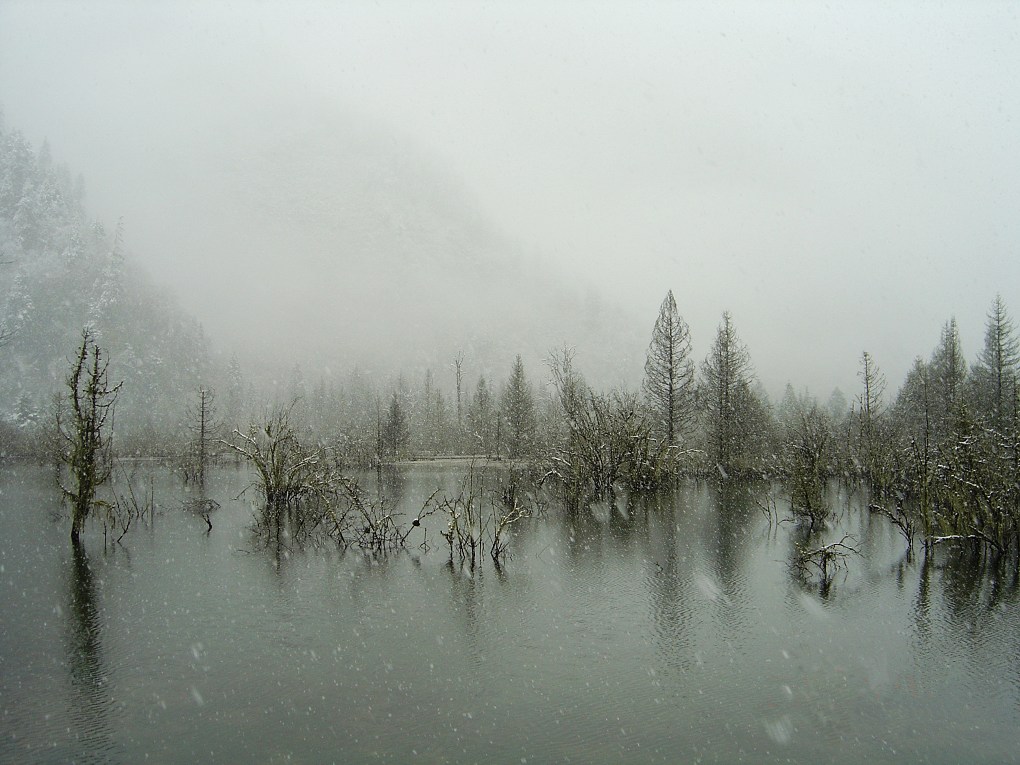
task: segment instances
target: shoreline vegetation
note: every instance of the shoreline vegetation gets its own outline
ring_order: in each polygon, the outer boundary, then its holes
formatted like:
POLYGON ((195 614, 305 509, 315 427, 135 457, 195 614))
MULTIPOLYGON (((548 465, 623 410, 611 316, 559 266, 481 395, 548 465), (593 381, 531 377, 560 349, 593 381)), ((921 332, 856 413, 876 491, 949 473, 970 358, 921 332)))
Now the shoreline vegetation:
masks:
MULTIPOLYGON (((1020 570, 1020 343, 1004 298, 996 294, 986 315, 984 344, 968 364, 955 317, 946 321, 931 355, 918 356, 898 391, 892 393, 875 357, 861 353, 856 387, 847 394, 836 388, 825 401, 789 383, 780 401, 772 401, 756 377, 750 349, 741 340, 732 314, 724 312, 705 357, 695 358, 690 329, 671 290, 667 292, 651 325, 640 387, 601 389, 586 379, 571 346, 548 350, 538 376, 517 354, 505 378, 492 372, 494 360, 458 351, 443 365, 445 385, 429 367, 387 378, 356 369, 310 381, 297 366, 287 380, 259 383, 261 371, 217 359, 197 322, 163 298, 129 264, 121 222, 112 233, 84 214, 82 185, 63 167, 0 122, 0 275, 4 287, 0 318, 0 401, 0 457, 32 457, 52 464, 59 489, 73 507, 72 538, 77 539, 91 516, 118 539, 147 512, 146 498, 133 495, 116 502, 100 489, 117 477, 115 459, 157 457, 175 462, 184 481, 201 487, 207 465, 229 454, 251 465, 264 503, 265 533, 328 537, 339 545, 382 551, 403 547, 409 531, 350 478, 353 470, 381 465, 447 464, 468 468, 469 479, 457 497, 430 497, 412 523, 434 513, 446 517, 449 553, 473 560, 483 549, 496 561, 506 554, 511 526, 534 512, 540 488, 573 512, 618 493, 653 493, 689 476, 727 482, 759 477, 777 481, 794 521, 812 536, 829 527, 833 514, 824 490, 832 478, 867 488, 870 510, 900 531, 907 550, 953 544, 1020 570), (501 490, 481 492, 470 480, 473 465, 509 467, 501 490)), ((822 574, 854 552, 851 540, 823 543, 817 538, 804 541, 822 574)))

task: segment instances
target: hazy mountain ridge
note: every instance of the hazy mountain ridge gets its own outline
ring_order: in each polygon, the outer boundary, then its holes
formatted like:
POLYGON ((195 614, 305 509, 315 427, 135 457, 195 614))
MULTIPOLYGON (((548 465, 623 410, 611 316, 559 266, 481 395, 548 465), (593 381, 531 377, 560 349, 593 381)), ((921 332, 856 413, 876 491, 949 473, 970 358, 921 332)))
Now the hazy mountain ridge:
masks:
MULTIPOLYGON (((218 164, 218 188, 195 189, 192 209, 204 209, 207 218, 184 216, 170 225, 236 231, 240 246, 255 239, 251 221, 283 212, 252 257, 283 252, 277 279, 263 279, 260 291, 240 296, 239 320, 251 324, 260 346, 241 357, 277 369, 301 362, 310 381, 324 373, 343 374, 356 365, 371 371, 378 384, 400 371, 412 378, 432 367, 441 386, 452 389, 452 359, 463 351, 466 386, 483 374, 498 385, 519 353, 536 381, 546 376, 542 363, 549 351, 567 344, 577 348, 579 365, 591 378, 619 384, 640 369, 644 348, 643 333, 585 286, 582 274, 572 284, 490 228, 451 180, 406 149, 351 129, 323 156, 321 139, 303 127, 290 136, 243 135, 226 150, 218 138, 200 147, 199 155, 218 164), (278 322, 280 315, 293 317, 279 333, 260 329, 259 317, 278 322)), ((67 363, 84 326, 92 326, 111 357, 111 378, 125 381, 118 416, 122 431, 178 430, 194 389, 221 376, 210 359, 210 344, 200 324, 137 268, 120 224, 113 233, 86 216, 82 186, 63 166, 54 166, 45 143, 38 151, 17 131, 0 128, 0 305, 8 338, 0 381, 4 419, 22 426, 48 418, 53 394, 62 389, 67 363)), ((229 353, 230 341, 215 343, 229 353)), ((252 370, 255 380, 268 370, 252 370)))
POLYGON ((200 205, 239 232, 254 230, 257 218, 271 221, 257 250, 281 279, 273 299, 285 308, 273 316, 276 326, 258 325, 267 347, 288 347, 307 368, 360 365, 393 371, 448 365, 458 350, 467 350, 474 370, 503 375, 519 352, 533 369, 552 348, 567 344, 578 347, 581 365, 596 378, 615 384, 639 374, 654 308, 650 306, 647 329, 593 294, 585 274, 566 275, 489 225, 458 181, 417 151, 413 144, 344 117, 316 114, 281 131, 259 126, 279 123, 257 120, 228 134, 228 127, 211 129, 196 150, 200 163, 216 162, 216 186, 200 205))
POLYGON ((102 347, 109 353, 111 379, 124 382, 118 409, 119 430, 130 432, 175 429, 180 421, 186 396, 209 371, 208 346, 199 322, 183 313, 170 298, 128 262, 119 226, 112 235, 98 222, 89 222, 82 207, 80 185, 71 185, 67 170, 52 165, 46 146, 36 152, 19 132, 0 128, 0 248, 4 264, 0 269, 2 323, 6 337, 0 374, 3 419, 21 428, 52 417, 52 395, 63 392, 69 362, 85 326, 91 327, 102 347))

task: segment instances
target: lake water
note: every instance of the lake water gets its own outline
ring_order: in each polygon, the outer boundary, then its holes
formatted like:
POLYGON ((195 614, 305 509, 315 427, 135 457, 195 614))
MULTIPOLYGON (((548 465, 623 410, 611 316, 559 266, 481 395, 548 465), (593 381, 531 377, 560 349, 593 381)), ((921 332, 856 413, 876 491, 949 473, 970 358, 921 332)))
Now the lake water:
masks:
MULTIPOLYGON (((768 486, 689 484, 667 496, 574 514, 552 505, 517 529, 510 560, 498 571, 486 557, 473 571, 450 560, 443 543, 421 551, 416 529, 406 552, 375 558, 356 551, 263 549, 252 542, 252 500, 238 496, 250 479, 242 468, 215 469, 206 492, 222 505, 212 516, 213 529, 180 506, 190 495, 170 473, 155 471, 156 520, 105 551, 100 527, 89 526, 84 558, 73 553, 50 470, 10 463, 0 468, 0 762, 497 762, 501 763, 792 762, 1015 762, 1020 734, 1020 621, 1016 581, 979 573, 948 551, 926 566, 920 553, 907 561, 902 540, 884 521, 856 511, 857 498, 831 493, 841 519, 825 540, 852 533, 860 550, 827 591, 791 573, 792 528, 770 528, 758 506, 768 486)), ((438 485, 454 492, 463 471, 417 466, 363 479, 412 514, 438 485)))

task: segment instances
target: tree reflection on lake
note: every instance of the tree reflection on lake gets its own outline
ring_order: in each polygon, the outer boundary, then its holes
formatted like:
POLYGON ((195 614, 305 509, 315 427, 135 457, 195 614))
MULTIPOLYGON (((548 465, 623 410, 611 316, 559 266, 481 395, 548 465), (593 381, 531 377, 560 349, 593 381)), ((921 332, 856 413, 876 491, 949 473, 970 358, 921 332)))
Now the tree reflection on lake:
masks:
MULTIPOLYGON (((3 727, 0 761, 389 761, 463 762, 578 761, 586 762, 767 761, 817 762, 1000 761, 1011 759, 1020 726, 1018 581, 949 548, 906 556, 903 540, 883 519, 863 513, 861 496, 830 486, 833 526, 813 531, 771 522, 761 510, 773 485, 691 482, 651 497, 617 495, 591 508, 568 510, 551 501, 545 512, 515 528, 510 557, 498 570, 485 556, 473 567, 450 557, 436 517, 429 519, 430 550, 419 548, 425 532, 417 529, 404 552, 382 555, 295 544, 283 533, 269 549, 252 544, 253 498, 238 495, 250 479, 236 467, 211 470, 204 492, 220 504, 211 533, 202 518, 182 510, 187 492, 169 472, 154 475, 158 510, 151 532, 128 535, 123 546, 104 553, 100 531, 87 531, 83 549, 68 549, 66 523, 50 519, 60 504, 46 471, 18 464, 0 473, 0 584, 3 727), (798 574, 790 562, 797 549, 825 544, 850 533, 860 550, 826 586, 798 574)), ((431 491, 457 492, 462 471, 422 465, 365 475, 363 485, 412 518, 431 491)))
POLYGON ((86 760, 99 762, 119 758, 114 731, 115 704, 111 694, 111 679, 104 661, 101 642, 102 618, 98 602, 98 593, 88 555, 81 544, 72 544, 69 571, 69 588, 66 651, 68 671, 71 687, 71 702, 70 717, 78 745, 86 760))

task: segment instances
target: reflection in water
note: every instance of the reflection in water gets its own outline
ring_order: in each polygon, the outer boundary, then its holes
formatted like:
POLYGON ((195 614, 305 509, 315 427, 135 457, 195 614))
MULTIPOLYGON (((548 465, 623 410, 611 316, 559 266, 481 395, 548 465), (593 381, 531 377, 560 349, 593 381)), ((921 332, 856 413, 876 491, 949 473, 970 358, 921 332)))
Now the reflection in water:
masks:
POLYGON ((115 747, 111 717, 114 705, 110 694, 108 673, 103 660, 101 641, 101 615, 98 608, 95 583, 87 554, 81 544, 73 544, 70 573, 68 634, 66 642, 67 660, 72 691, 72 704, 71 717, 77 742, 81 749, 74 759, 83 762, 106 762, 113 758, 115 747))
POLYGON ((693 628, 693 613, 687 589, 691 581, 689 558, 679 538, 678 505, 673 494, 665 494, 649 499, 648 514, 658 522, 650 542, 651 564, 646 579, 650 592, 652 630, 667 667, 680 671, 690 669, 693 658, 691 635, 693 628))
POLYGON ((818 526, 813 527, 802 521, 798 521, 789 532, 789 556, 787 567, 791 580, 806 594, 816 595, 823 601, 829 600, 833 593, 836 582, 845 582, 857 560, 861 548, 857 537, 849 533, 844 533, 834 536, 831 530, 818 526))
POLYGON ((468 655, 472 664, 480 667, 484 661, 484 643, 481 625, 480 582, 483 566, 472 567, 457 565, 453 560, 449 560, 445 567, 450 579, 451 610, 461 625, 462 631, 466 638, 468 655))
MULTIPOLYGON (((862 516, 862 500, 838 514, 817 544, 857 533, 863 552, 834 583, 827 602, 791 583, 786 559, 794 525, 770 529, 755 500, 768 486, 687 482, 673 491, 635 500, 623 494, 590 511, 551 507, 544 517, 520 525, 502 577, 485 557, 473 570, 450 563, 446 546, 380 557, 286 544, 244 551, 251 510, 234 498, 246 475, 223 472, 234 482, 209 493, 223 504, 210 537, 189 513, 166 513, 152 540, 128 538, 135 563, 127 572, 120 557, 90 561, 79 548, 69 560, 65 533, 38 547, 9 543, 0 555, 1 654, 0 706, 20 709, 2 722, 20 738, 0 748, 0 760, 73 761, 217 761, 472 762, 799 762, 1012 761, 1020 722, 1020 612, 1015 582, 948 549, 903 561, 903 542, 881 519, 862 516)), ((462 473, 409 469, 399 512, 412 512, 439 485, 458 492, 462 473)), ((40 513, 21 512, 1 474, 0 524, 13 528, 40 513)), ((383 484, 387 498, 401 492, 383 484)))
POLYGON ((641 510, 640 504, 629 495, 619 492, 611 491, 605 505, 605 510, 607 521, 607 527, 617 546, 621 549, 627 549, 640 530, 646 529, 646 516, 641 510))
POLYGON ((931 558, 926 555, 921 566, 916 596, 913 603, 913 620, 919 640, 923 643, 929 642, 931 637, 932 622, 931 617, 931 583, 932 567, 931 558))
POLYGON ((1017 618, 1020 591, 1011 573, 1000 568, 1001 561, 990 560, 973 549, 948 549, 925 552, 920 568, 918 592, 912 613, 921 653, 938 658, 940 666, 963 674, 989 699, 997 699, 1020 710, 1020 654, 1016 653, 1017 618), (1011 646, 1012 650, 1003 650, 1003 646, 1011 646))
POLYGON ((969 550, 962 554, 948 556, 942 567, 943 594, 950 619, 959 629, 972 651, 978 651, 994 637, 1001 623, 1002 613, 1015 607, 1017 600, 1017 588, 1011 575, 1001 569, 998 561, 991 561, 978 553, 969 550))
POLYGON ((746 549, 750 536, 749 526, 753 513, 758 512, 752 500, 759 489, 758 485, 739 481, 721 481, 710 484, 709 495, 713 499, 715 522, 714 547, 710 545, 714 573, 721 591, 719 602, 724 605, 719 610, 721 623, 726 627, 730 636, 735 637, 745 631, 742 626, 744 622, 747 588, 743 569, 747 561, 746 549))
POLYGON ((408 482, 407 473, 395 465, 377 466, 375 473, 375 479, 376 501, 380 503, 385 502, 387 507, 392 509, 400 507, 404 501, 407 492, 408 482))
POLYGON ((810 572, 806 570, 802 564, 802 556, 805 550, 815 549, 820 542, 822 534, 821 529, 811 528, 807 523, 795 523, 789 533, 789 546, 787 566, 791 581, 804 592, 818 595, 824 599, 829 591, 824 581, 820 583, 810 576, 810 572))

